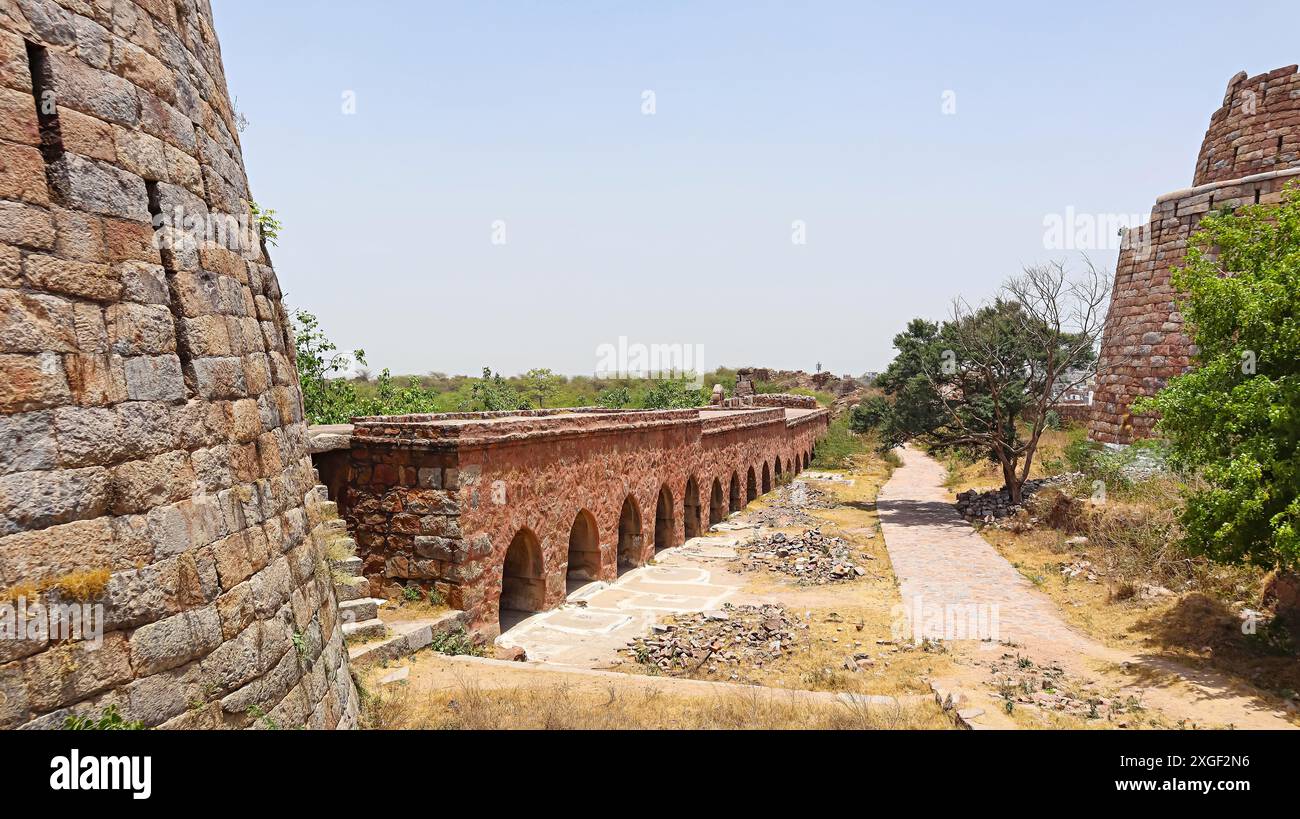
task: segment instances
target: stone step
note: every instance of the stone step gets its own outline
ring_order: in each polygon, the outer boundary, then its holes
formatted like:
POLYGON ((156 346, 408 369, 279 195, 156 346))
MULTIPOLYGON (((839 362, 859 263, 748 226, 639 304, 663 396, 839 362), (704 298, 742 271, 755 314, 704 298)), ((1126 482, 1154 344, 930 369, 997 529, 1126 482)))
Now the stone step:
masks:
POLYGON ((354 668, 393 660, 412 655, 417 651, 430 645, 436 635, 449 633, 465 628, 465 616, 463 611, 451 610, 427 619, 389 623, 389 636, 382 640, 348 648, 349 662, 354 668))
POLYGON ((363 562, 359 556, 353 556, 333 563, 334 568, 343 574, 356 577, 361 575, 363 562))
POLYGON ((361 597, 339 602, 339 610, 344 623, 357 623, 377 618, 379 607, 386 603, 385 599, 369 597, 361 597))
POLYGON ((337 598, 340 603, 370 596, 370 583, 366 578, 358 576, 347 576, 346 578, 336 579, 334 586, 337 598))
POLYGON ((376 617, 371 619, 357 622, 344 622, 341 627, 345 642, 354 643, 371 640, 385 636, 389 630, 384 622, 376 617))

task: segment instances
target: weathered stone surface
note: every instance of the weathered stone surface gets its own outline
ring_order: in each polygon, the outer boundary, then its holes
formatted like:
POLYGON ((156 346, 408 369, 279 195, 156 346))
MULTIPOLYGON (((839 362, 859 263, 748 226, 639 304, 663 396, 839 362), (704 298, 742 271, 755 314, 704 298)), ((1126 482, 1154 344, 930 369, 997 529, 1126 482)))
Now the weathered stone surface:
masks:
POLYGON ((46 351, 69 352, 77 349, 77 341, 73 305, 67 300, 53 296, 0 290, 0 353, 28 352, 33 353, 46 351))
POLYGON ((120 633, 105 634, 103 644, 96 649, 85 643, 60 644, 23 662, 26 675, 29 707, 34 711, 47 711, 62 707, 126 683, 131 679, 132 673, 125 636, 120 633))
POLYGON ((167 354, 154 356, 138 356, 127 359, 125 365, 127 396, 130 400, 151 401, 173 401, 185 397, 185 383, 178 356, 167 354))
POLYGON ((149 220, 148 201, 144 182, 140 177, 105 162, 85 158, 73 153, 65 153, 63 158, 50 167, 50 177, 63 202, 71 207, 105 215, 140 221, 149 220))
POLYGON ((1159 197, 1146 227, 1128 231, 1119 254, 1098 365, 1098 374, 1089 423, 1089 437, 1100 442, 1126 444, 1151 434, 1156 418, 1133 413, 1130 408, 1135 398, 1154 394, 1170 379, 1190 367, 1192 351, 1170 282, 1172 269, 1182 264, 1188 241, 1210 209, 1277 202, 1285 185, 1300 177, 1300 74, 1293 65, 1252 78, 1241 72, 1230 80, 1222 107, 1213 114, 1198 157, 1193 188, 1159 197))
POLYGON ((56 461, 55 438, 53 434, 52 417, 51 412, 33 412, 14 415, 0 415, 0 474, 53 468, 56 461))
POLYGON ((104 605, 106 634, 100 649, 74 641, 0 641, 0 727, 57 728, 71 714, 97 718, 110 704, 153 727, 244 727, 247 715, 222 711, 221 698, 245 688, 261 709, 283 715, 285 725, 353 726, 358 714, 333 595, 325 594, 314 572, 330 535, 310 465, 295 370, 287 355, 285 314, 274 272, 259 247, 176 244, 164 251, 151 223, 150 188, 162 207, 181 206, 189 217, 206 216, 209 202, 239 217, 250 199, 207 3, 0 1, 0 588, 78 588, 104 605), (42 133, 32 67, 40 84, 53 91, 62 150, 40 150, 42 133), (311 662, 301 664, 293 645, 294 628, 301 630, 311 662))
POLYGON ((11 413, 57 406, 71 402, 71 396, 60 357, 52 352, 33 355, 12 355, 0 354, 0 412, 11 413))
POLYGON ((108 499, 108 470, 102 467, 92 467, 84 469, 23 472, 0 477, 0 534, 11 534, 30 529, 38 529, 62 523, 98 517, 106 512, 108 499))

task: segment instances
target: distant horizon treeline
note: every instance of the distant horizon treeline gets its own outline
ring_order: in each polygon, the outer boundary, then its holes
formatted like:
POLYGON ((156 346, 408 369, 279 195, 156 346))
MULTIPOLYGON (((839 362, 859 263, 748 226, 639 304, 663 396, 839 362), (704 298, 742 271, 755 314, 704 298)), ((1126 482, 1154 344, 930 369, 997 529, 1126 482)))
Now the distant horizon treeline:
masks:
MULTIPOLYGON (((394 375, 386 368, 376 374, 366 365, 364 349, 341 354, 322 329, 316 316, 301 309, 292 313, 298 369, 309 423, 343 423, 361 416, 593 406, 650 409, 702 406, 708 403, 714 384, 721 384, 725 395, 730 396, 735 385, 737 368, 720 367, 705 373, 700 386, 695 386, 695 378, 652 377, 620 378, 558 374, 547 368, 535 368, 519 375, 503 376, 486 366, 479 376, 451 375, 435 371, 422 375, 394 375), (356 374, 348 373, 356 364, 356 374)), ((833 395, 795 388, 789 391, 813 396, 824 405, 833 401, 833 395)), ((753 386, 760 393, 783 391, 778 384, 757 381, 753 386)))

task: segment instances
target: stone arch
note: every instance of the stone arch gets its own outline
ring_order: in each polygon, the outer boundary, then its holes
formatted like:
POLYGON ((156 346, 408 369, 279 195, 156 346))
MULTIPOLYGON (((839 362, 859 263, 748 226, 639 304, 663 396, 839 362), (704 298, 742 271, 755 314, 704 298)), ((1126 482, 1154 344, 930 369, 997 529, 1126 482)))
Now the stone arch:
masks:
POLYGON ((672 494, 667 484, 662 484, 658 494, 656 509, 654 540, 655 549, 658 550, 670 547, 675 544, 675 524, 674 507, 672 494))
POLYGON ((729 491, 729 500, 728 507, 730 512, 736 512, 741 510, 743 506, 739 476, 735 471, 730 478, 729 491))
POLYGON ((757 498, 758 494, 754 467, 750 466, 747 473, 746 494, 746 503, 750 502, 757 498))
POLYGON ((683 506, 683 517, 684 533, 686 540, 701 535, 701 521, 700 492, 696 478, 692 475, 688 480, 684 491, 683 506))
POLYGON ((512 611, 533 612, 543 610, 545 602, 545 576, 543 558, 539 540, 531 529, 523 526, 513 537, 505 555, 502 573, 502 583, 499 607, 499 612, 512 611))
POLYGON ((643 551, 642 519, 639 507, 633 495, 629 494, 624 501, 620 514, 618 528, 617 562, 619 567, 630 567, 640 565, 643 551))
POLYGON ((570 531, 568 541, 568 559, 567 578, 579 580, 592 580, 599 579, 601 556, 597 525, 594 517, 587 509, 581 509, 575 516, 570 531))
POLYGON ((710 495, 709 514, 709 525, 712 526, 723 521, 727 513, 726 499, 725 499, 721 482, 719 478, 715 478, 712 483, 712 487, 710 495))
POLYGON ((761 482, 761 493, 765 494, 771 491, 772 486, 771 479, 771 472, 766 461, 762 463, 761 482))
POLYGON ((778 484, 783 476, 782 458, 778 455, 774 460, 774 479, 778 484))

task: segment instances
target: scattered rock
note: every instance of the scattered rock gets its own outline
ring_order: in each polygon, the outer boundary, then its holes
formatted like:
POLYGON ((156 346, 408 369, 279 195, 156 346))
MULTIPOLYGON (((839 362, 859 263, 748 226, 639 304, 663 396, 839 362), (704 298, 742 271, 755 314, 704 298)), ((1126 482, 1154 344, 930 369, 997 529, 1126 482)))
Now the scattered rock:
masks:
POLYGON ((765 507, 751 514, 752 522, 769 526, 807 525, 814 522, 806 510, 833 508, 836 504, 833 498, 827 493, 814 487, 802 480, 795 480, 789 484, 778 488, 765 507))
POLYGON ((1088 720, 1101 719, 1109 720, 1116 715, 1137 711, 1143 706, 1135 696, 1124 699, 1103 696, 1082 682, 1069 678, 1059 665, 1042 666, 1021 655, 1003 654, 1000 659, 988 664, 993 684, 999 694, 1012 707, 1025 706, 1062 713, 1088 720))
POLYGON ((403 666, 392 671, 381 677, 378 682, 380 686, 387 685, 409 679, 410 670, 410 666, 403 666))
POLYGON ((727 603, 722 610, 675 616, 670 622, 659 624, 650 636, 633 640, 623 651, 639 663, 670 673, 720 672, 736 678, 732 671, 761 666, 790 652, 807 626, 779 605, 734 605, 727 603))
POLYGON ((515 646, 496 646, 493 651, 495 659, 523 662, 527 660, 526 650, 521 647, 515 646))
POLYGON ((740 546, 738 560, 740 571, 770 570, 793 576, 801 584, 823 584, 859 578, 866 574, 866 570, 859 566, 847 542, 838 537, 823 535, 818 527, 792 537, 780 532, 764 537, 757 537, 740 546))
POLYGON ((1098 576, 1094 570, 1092 563, 1088 560, 1076 560, 1071 562, 1061 564, 1061 574, 1068 579, 1074 579, 1081 578, 1085 579, 1089 582, 1097 582, 1098 576))
MULTIPOLYGON (((1022 504, 1013 504, 1005 487, 980 493, 973 489, 957 493, 955 504, 959 513, 970 520, 982 520, 988 523, 1014 515, 1023 509, 1022 504)), ((1069 473, 1047 478, 1026 480, 1022 487, 1022 500, 1028 500, 1037 492, 1045 487, 1074 482, 1082 477, 1081 473, 1069 473)))
POLYGON ((1144 584, 1139 591, 1139 597, 1142 599, 1153 599, 1174 596, 1174 592, 1167 588, 1162 586, 1151 584, 1144 584))

